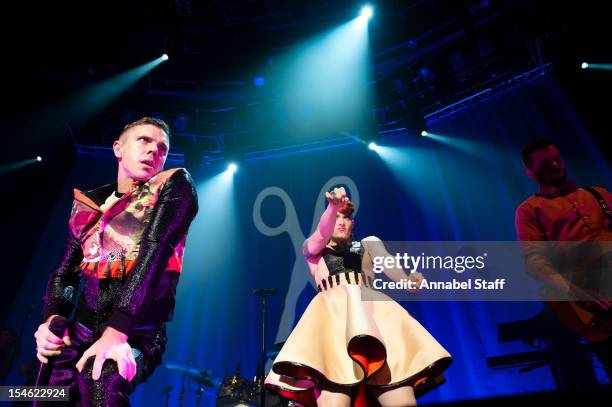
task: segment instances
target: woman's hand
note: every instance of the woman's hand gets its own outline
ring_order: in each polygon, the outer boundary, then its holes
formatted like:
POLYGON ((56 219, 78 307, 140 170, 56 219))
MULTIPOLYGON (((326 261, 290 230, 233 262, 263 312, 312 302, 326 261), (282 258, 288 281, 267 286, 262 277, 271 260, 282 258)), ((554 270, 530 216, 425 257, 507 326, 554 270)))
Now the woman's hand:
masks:
POLYGON ((338 207, 341 203, 349 201, 349 199, 343 186, 339 188, 334 188, 332 192, 327 192, 326 191, 325 196, 330 204, 336 207, 338 207))

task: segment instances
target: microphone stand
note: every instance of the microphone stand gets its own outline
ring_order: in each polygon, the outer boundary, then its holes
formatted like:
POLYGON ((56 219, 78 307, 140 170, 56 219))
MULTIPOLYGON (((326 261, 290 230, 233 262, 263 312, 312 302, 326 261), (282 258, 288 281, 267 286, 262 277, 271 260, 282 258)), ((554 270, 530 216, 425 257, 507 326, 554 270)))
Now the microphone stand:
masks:
POLYGON ((181 388, 179 395, 179 407, 182 407, 183 405, 184 398, 185 392, 185 378, 186 374, 184 373, 182 377, 182 381, 181 388))
POLYGON ((164 405, 166 407, 168 407, 169 403, 169 396, 173 389, 173 386, 168 386, 163 392, 159 394, 158 398, 162 397, 160 396, 165 396, 165 400, 164 405))
POLYGON ((262 327, 262 341, 261 364, 261 384, 260 403, 260 407, 265 407, 266 389, 264 384, 265 378, 265 373, 266 351, 265 352, 266 334, 265 324, 266 318, 266 310, 267 298, 275 294, 277 289, 273 288, 269 288, 267 289, 257 289, 253 290, 254 294, 260 297, 261 301, 262 327))

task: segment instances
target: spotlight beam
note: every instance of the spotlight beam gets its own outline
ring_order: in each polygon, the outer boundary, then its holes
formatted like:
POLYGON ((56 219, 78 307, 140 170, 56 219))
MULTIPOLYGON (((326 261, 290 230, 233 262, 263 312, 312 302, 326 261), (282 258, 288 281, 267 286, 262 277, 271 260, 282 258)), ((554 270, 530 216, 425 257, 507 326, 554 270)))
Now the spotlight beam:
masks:
POLYGON ((112 102, 155 68, 169 58, 165 54, 153 60, 86 87, 73 93, 56 105, 53 109, 56 115, 66 117, 66 120, 77 123, 83 123, 108 107, 112 102))
POLYGON ((17 170, 32 164, 43 161, 41 155, 33 158, 6 164, 0 165, 0 176, 17 170))
POLYGON ((582 69, 597 70, 612 70, 612 64, 606 64, 592 63, 584 62, 580 65, 582 69))

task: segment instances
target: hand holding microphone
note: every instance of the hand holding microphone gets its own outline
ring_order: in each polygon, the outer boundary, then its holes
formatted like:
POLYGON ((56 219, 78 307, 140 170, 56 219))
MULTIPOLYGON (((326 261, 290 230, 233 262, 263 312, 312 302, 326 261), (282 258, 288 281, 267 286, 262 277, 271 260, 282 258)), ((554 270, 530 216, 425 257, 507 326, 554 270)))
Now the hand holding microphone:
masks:
POLYGON ((71 344, 66 325, 66 318, 56 315, 52 315, 47 321, 39 326, 38 329, 34 335, 37 345, 37 357, 40 362, 44 364, 48 363, 48 357, 59 355, 63 347, 67 345, 70 346, 71 344))
POLYGON ((65 317, 56 315, 52 315, 46 322, 40 325, 34 336, 37 343, 37 357, 41 363, 35 386, 43 386, 48 385, 53 363, 53 359, 49 360, 49 358, 60 354, 63 347, 71 344, 67 328, 67 321, 65 317))
POLYGON ((334 188, 331 192, 327 192, 326 191, 325 196, 329 203, 337 207, 341 204, 345 202, 349 201, 346 191, 344 187, 340 187, 338 188, 334 188))

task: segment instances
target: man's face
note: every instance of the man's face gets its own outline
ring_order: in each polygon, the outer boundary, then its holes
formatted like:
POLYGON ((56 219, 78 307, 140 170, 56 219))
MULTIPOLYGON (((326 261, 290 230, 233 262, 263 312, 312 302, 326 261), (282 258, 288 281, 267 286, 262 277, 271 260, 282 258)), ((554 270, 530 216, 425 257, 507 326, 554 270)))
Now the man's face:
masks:
POLYGON ((565 164, 556 146, 550 145, 545 148, 534 152, 530 155, 532 159, 530 167, 526 169, 526 174, 531 178, 536 180, 541 185, 558 187, 564 184, 567 176, 566 171, 565 164))
POLYGON ((349 240, 352 233, 353 228, 354 224, 354 220, 350 217, 338 212, 336 215, 336 221, 332 237, 333 241, 345 241, 349 240))
POLYGON ((113 145, 114 152, 119 161, 119 166, 128 177, 134 180, 142 181, 146 181, 158 173, 163 169, 169 149, 169 139, 163 130, 155 126, 148 124, 143 124, 128 129, 113 145))

